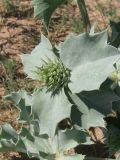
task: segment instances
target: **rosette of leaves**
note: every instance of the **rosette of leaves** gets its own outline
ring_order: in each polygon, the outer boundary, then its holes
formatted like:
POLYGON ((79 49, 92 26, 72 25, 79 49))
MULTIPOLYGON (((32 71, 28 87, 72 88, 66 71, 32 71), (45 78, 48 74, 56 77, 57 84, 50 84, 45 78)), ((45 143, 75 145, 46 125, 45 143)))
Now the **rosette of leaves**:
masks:
MULTIPOLYGON (((28 77, 29 78, 31 78, 35 80, 41 80, 42 82, 44 76, 51 79, 48 79, 49 83, 53 77, 53 81, 55 81, 57 85, 58 84, 54 78, 54 74, 53 72, 56 72, 55 75, 58 75, 55 78, 59 80, 60 76, 62 77, 60 83, 64 83, 63 88, 67 83, 71 91, 75 94, 84 90, 88 91, 91 90, 99 89, 100 85, 104 82, 109 75, 111 73, 115 70, 113 64, 118 60, 120 56, 120 52, 115 48, 114 47, 107 44, 107 31, 103 31, 105 32, 95 33, 84 33, 78 36, 72 35, 67 38, 65 42, 60 45, 57 49, 58 49, 59 54, 57 57, 52 46, 50 42, 47 38, 42 35, 40 44, 34 49, 33 50, 31 54, 26 54, 21 56, 24 67, 24 70, 28 77), (65 76, 67 80, 65 82, 64 80, 64 76, 65 76), (62 67, 58 65, 61 63, 62 67), (67 71, 68 73, 64 72, 67 71)), ((48 82, 47 82, 43 84, 47 86, 48 82)))
MULTIPOLYGON (((91 33, 84 33, 78 36, 74 35, 69 36, 64 43, 60 44, 57 48, 57 55, 54 48, 48 39, 42 35, 40 44, 33 50, 31 54, 22 55, 22 61, 24 66, 24 70, 28 77, 36 80, 40 80, 47 89, 49 91, 55 96, 59 96, 55 93, 59 93, 64 87, 65 91, 72 90, 68 93, 72 100, 72 104, 76 104, 78 112, 80 112, 79 117, 84 116, 88 118, 84 118, 86 122, 91 119, 91 123, 87 127, 88 129, 90 125, 96 126, 101 124, 104 126, 103 116, 111 113, 112 109, 112 101, 118 100, 120 98, 111 91, 106 90, 102 91, 99 91, 99 87, 114 70, 113 64, 118 60, 120 55, 118 49, 114 48, 114 47, 107 44, 107 31, 102 32, 98 33, 89 32, 91 33), (95 114, 96 120, 100 116, 100 120, 95 121, 90 118, 94 116, 95 114), (81 91, 86 91, 85 95, 81 91)), ((47 100, 47 94, 46 97, 47 100)))
MULTIPOLYGON (((5 97, 9 100, 13 100, 16 104, 17 107, 20 111, 19 122, 23 124, 25 124, 26 127, 23 126, 19 132, 18 134, 9 124, 6 124, 1 127, 0 140, 0 152, 11 151, 16 151, 20 152, 27 153, 29 157, 35 157, 41 160, 41 159, 45 160, 73 160, 71 159, 79 160, 83 160, 85 156, 83 155, 77 155, 71 156, 68 154, 66 154, 68 150, 72 148, 81 143, 87 142, 86 141, 87 135, 84 131, 79 128, 74 126, 71 130, 66 130, 66 132, 61 131, 57 128, 55 133, 52 137, 50 133, 46 134, 46 132, 45 128, 48 127, 50 131, 54 125, 56 125, 53 120, 53 118, 56 122, 56 118, 58 120, 57 116, 59 117, 58 113, 56 111, 55 115, 52 115, 48 117, 47 118, 47 114, 44 112, 44 118, 43 116, 40 112, 42 105, 40 106, 42 102, 43 97, 42 95, 44 91, 36 91, 33 95, 29 95, 24 91, 18 91, 20 92, 13 93, 5 97), (44 125, 45 125, 43 129, 40 124, 41 120, 44 125), (39 114, 39 118, 37 117, 39 114), (47 122, 48 124, 46 124, 46 120, 47 122), (49 124, 48 122, 50 119, 49 124), (31 99, 31 101, 28 100, 31 99)), ((59 114, 61 114, 61 110, 59 108, 59 106, 57 106, 59 110, 58 109, 59 114)), ((49 114, 53 112, 48 110, 49 114)), ((48 108, 45 108, 45 111, 48 108)), ((48 102, 49 104, 49 99, 48 102)), ((43 106, 46 107, 45 105, 43 106)))

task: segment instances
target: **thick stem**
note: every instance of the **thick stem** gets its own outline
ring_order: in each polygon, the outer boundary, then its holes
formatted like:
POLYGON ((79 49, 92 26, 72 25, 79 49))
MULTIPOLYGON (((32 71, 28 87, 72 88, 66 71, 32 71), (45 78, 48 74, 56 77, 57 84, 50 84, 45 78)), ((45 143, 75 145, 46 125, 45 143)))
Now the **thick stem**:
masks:
POLYGON ((85 2, 84 0, 77 0, 78 5, 82 16, 82 18, 84 22, 86 32, 89 32, 91 27, 91 26, 88 14, 86 7, 85 2))

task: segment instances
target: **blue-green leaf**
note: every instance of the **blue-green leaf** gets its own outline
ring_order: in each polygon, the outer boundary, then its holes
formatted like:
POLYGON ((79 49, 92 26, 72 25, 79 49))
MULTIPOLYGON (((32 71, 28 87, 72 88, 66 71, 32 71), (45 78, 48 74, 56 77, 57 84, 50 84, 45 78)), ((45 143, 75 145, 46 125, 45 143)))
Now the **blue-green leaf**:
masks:
POLYGON ((44 21, 47 28, 48 28, 50 20, 51 17, 54 11, 62 4, 66 2, 66 0, 51 0, 53 1, 49 0, 33 0, 34 8, 34 12, 35 16, 42 18, 43 18, 44 21))
POLYGON ((40 134, 48 134, 48 135, 53 137, 54 136, 57 124, 62 120, 66 118, 69 118, 71 113, 71 104, 67 98, 63 91, 59 94, 51 97, 51 93, 50 92, 46 92, 46 89, 42 89, 44 90, 39 90, 33 94, 32 107, 33 113, 40 121, 40 134))
POLYGON ((55 60, 56 58, 55 54, 54 54, 52 46, 48 39, 42 35, 41 37, 41 41, 39 45, 35 47, 35 48, 32 52, 31 54, 25 54, 21 56, 22 62, 24 66, 24 71, 28 76, 28 78, 31 78, 35 80, 38 80, 39 78, 38 74, 36 73, 38 69, 38 67, 41 67, 44 63, 45 60, 47 62, 49 60, 55 60))
POLYGON ((94 127, 98 126, 105 127, 105 124, 103 118, 104 117, 112 112, 112 106, 114 103, 112 102, 118 101, 120 98, 120 97, 115 94, 112 90, 94 90, 92 91, 85 91, 78 94, 73 94, 69 93, 69 95, 76 106, 72 107, 71 116, 72 120, 76 123, 84 128, 89 129, 90 127, 94 127))
POLYGON ((74 92, 79 92, 84 90, 88 90, 99 89, 100 86, 102 82, 106 80, 106 79, 109 75, 114 69, 113 65, 120 57, 120 52, 115 48, 107 44, 107 31, 104 31, 104 32, 93 34, 84 33, 78 36, 74 36, 74 35, 71 36, 61 45, 60 56, 61 59, 64 64, 67 67, 72 70, 71 77, 71 82, 69 86, 73 93, 74 92))

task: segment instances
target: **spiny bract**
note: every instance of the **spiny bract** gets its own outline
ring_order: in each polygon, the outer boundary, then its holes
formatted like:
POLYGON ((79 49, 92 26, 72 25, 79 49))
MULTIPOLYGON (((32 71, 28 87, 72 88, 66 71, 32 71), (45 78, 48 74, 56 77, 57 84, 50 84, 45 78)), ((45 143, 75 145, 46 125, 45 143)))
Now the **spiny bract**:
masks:
POLYGON ((70 82, 70 78, 71 72, 69 69, 64 66, 62 62, 58 61, 52 62, 54 61, 49 60, 49 62, 45 62, 43 66, 39 68, 38 69, 37 73, 39 76, 40 81, 46 86, 48 91, 52 91, 53 95, 55 93, 57 93, 70 82))

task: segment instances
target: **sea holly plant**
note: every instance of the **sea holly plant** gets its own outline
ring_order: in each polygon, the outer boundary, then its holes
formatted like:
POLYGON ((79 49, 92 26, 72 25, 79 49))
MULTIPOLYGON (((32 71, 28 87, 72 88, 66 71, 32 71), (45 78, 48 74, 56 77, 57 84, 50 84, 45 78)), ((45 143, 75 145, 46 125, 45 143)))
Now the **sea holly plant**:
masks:
POLYGON ((115 48, 107 44, 107 30, 99 33, 89 32, 91 33, 84 33, 78 36, 74 35, 69 36, 65 41, 55 48, 46 37, 42 35, 40 44, 34 48, 31 54, 25 54, 21 56, 22 61, 27 78, 40 81, 40 86, 30 95, 24 91, 20 91, 10 94, 4 98, 13 100, 20 111, 19 122, 24 124, 18 134, 10 125, 5 125, 1 128, 0 151, 16 150, 17 151, 27 153, 29 157, 35 157, 39 159, 50 160, 64 160, 68 159, 83 160, 85 156, 76 154, 73 156, 66 154, 69 149, 73 148, 82 143, 88 144, 92 143, 89 136, 89 128, 98 126, 106 128, 105 127, 104 117, 112 112, 113 108, 113 102, 120 100, 120 97, 114 91, 114 89, 106 84, 106 79, 111 80, 113 84, 115 82, 111 75, 115 72, 114 64, 117 62, 120 56, 120 52, 115 48), (70 128, 64 127, 64 133, 62 128, 60 125, 62 121, 67 121, 67 125, 69 122, 70 128))
MULTIPOLYGON (((65 91, 70 90, 70 96, 73 100, 72 104, 74 103, 77 105, 78 109, 81 113, 85 115, 89 115, 89 108, 87 103, 82 101, 83 98, 73 93, 79 93, 84 90, 89 91, 87 92, 94 90, 98 90, 102 82, 104 82, 109 75, 109 74, 113 72, 114 70, 113 64, 116 62, 119 57, 119 51, 115 48, 107 44, 107 35, 106 31, 100 33, 94 34, 83 33, 82 35, 78 36, 71 36, 62 44, 58 47, 58 51, 59 55, 56 55, 52 46, 48 39, 42 35, 41 39, 41 43, 33 50, 31 54, 27 54, 22 56, 22 61, 24 65, 24 70, 28 77, 36 80, 40 80, 45 87, 46 87, 48 92, 53 96, 59 96, 56 94, 60 92, 63 87, 65 91), (106 66, 107 63, 107 68, 106 66)), ((98 91, 97 99, 102 99, 101 97, 106 94, 108 104, 109 104, 107 112, 102 111, 101 106, 105 106, 106 102, 104 100, 104 105, 96 104, 95 100, 96 98, 96 92, 94 96, 94 100, 90 100, 91 105, 93 109, 99 112, 101 111, 101 115, 95 111, 92 111, 96 114, 96 118, 99 114, 100 117, 110 113, 112 110, 111 103, 116 100, 120 98, 111 92, 105 91, 103 94, 98 91)), ((85 99, 91 95, 87 94, 85 99)), ((93 125, 98 125, 97 123, 93 125)), ((103 124, 103 119, 102 122, 103 124)))

